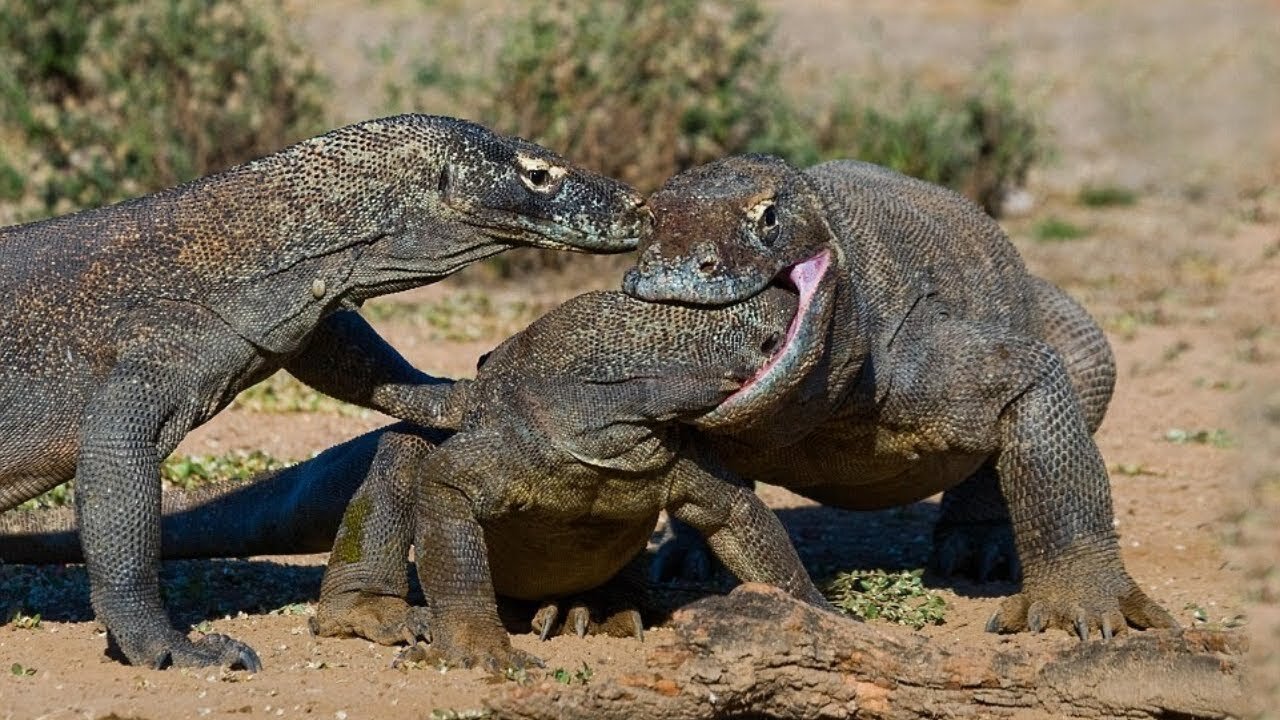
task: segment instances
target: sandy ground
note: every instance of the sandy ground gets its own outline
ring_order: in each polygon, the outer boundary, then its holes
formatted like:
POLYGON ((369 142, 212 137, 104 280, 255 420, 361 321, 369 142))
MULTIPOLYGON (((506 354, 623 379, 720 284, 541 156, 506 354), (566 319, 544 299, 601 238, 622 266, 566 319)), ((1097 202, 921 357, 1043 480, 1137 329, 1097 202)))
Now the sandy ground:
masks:
MULTIPOLYGON (((1070 289, 1105 324, 1115 348, 1121 377, 1098 440, 1112 473, 1116 520, 1127 567, 1138 582, 1186 625, 1242 623, 1274 688, 1277 666, 1276 513, 1280 508, 1274 449, 1280 425, 1280 199, 1274 183, 1280 167, 1268 150, 1276 124, 1257 124, 1275 106, 1260 72, 1274 67, 1275 46, 1259 38, 1280 28, 1271 3, 1165 2, 1160 13, 1090 2, 1087 15, 1068 14, 1065 3, 973 2, 867 3, 856 19, 845 3, 813 1, 787 3, 778 25, 784 41, 822 46, 804 57, 813 68, 864 61, 878 53, 922 72, 940 72, 1006 46, 1019 75, 1046 96, 1060 151, 1058 163, 1033 179, 1034 210, 1004 223, 1033 270, 1070 289), (1190 117, 1148 117, 1145 137, 1114 104, 1123 80, 1150 103, 1159 95, 1190 117), (1074 189, 1093 181, 1125 183, 1140 190, 1135 206, 1086 209, 1074 201, 1074 189), (1035 240, 1036 226, 1052 215, 1086 228, 1084 238, 1054 242, 1035 240)), ((395 650, 356 640, 315 639, 306 630, 306 615, 317 594, 324 556, 185 563, 166 571, 171 594, 192 599, 171 607, 179 621, 239 637, 259 649, 266 669, 258 675, 214 670, 150 671, 124 666, 104 656, 105 638, 91 617, 81 568, 39 575, 71 588, 70 602, 51 604, 37 628, 0 627, 0 718, 153 718, 223 716, 358 718, 442 716, 479 707, 496 682, 475 671, 390 670, 395 650), (196 595, 174 586, 193 577, 207 590, 196 595)), ((445 308, 441 322, 384 319, 379 328, 418 366, 441 375, 468 376, 478 355, 542 310, 585 288, 617 286, 620 265, 599 261, 564 277, 500 284, 480 270, 384 302, 445 308)), ((823 509, 777 488, 760 491, 781 516, 811 568, 916 568, 927 558, 934 502, 874 514, 823 509)), ((256 413, 234 409, 192 434, 179 451, 200 453, 259 448, 279 457, 300 457, 387 422, 378 415, 256 413)), ((980 630, 1006 585, 937 585, 949 605, 945 624, 921 630, 943 644, 1071 643, 1065 635, 994 637, 980 630)), ((590 670, 595 679, 642 670, 634 640, 559 638, 545 644, 521 634, 514 643, 545 658, 549 669, 590 670)), ((322 37, 336 22, 320 2, 305 26, 322 37)), ((399 3, 377 3, 371 13, 383 22, 399 3)), ((534 671, 531 682, 555 682, 534 671)))

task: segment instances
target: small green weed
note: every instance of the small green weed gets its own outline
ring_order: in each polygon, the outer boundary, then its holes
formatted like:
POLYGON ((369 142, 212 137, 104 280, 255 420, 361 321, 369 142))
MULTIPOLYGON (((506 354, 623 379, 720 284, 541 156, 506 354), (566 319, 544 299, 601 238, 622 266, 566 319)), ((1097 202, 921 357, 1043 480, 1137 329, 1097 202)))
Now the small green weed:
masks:
POLYGON ((1227 379, 1221 378, 1210 380, 1203 377, 1198 377, 1193 381, 1193 385, 1198 388, 1205 388, 1219 391, 1234 392, 1243 389, 1246 385, 1245 381, 1237 379, 1227 379))
POLYGON ((20 677, 29 677, 35 675, 37 671, 35 668, 29 667, 25 667, 19 663, 12 663, 10 670, 12 675, 20 677))
POLYGON ((248 451, 239 451, 223 455, 175 455, 165 460, 161 468, 162 479, 173 485, 187 490, 210 483, 246 480, 265 472, 290 466, 295 462, 278 459, 258 450, 248 451))
POLYGON ((270 610, 267 614, 272 615, 308 616, 313 614, 311 604, 304 602, 294 603, 270 610))
POLYGON ((881 619, 919 629, 929 624, 942 624, 947 603, 940 595, 924 588, 922 581, 923 570, 904 571, 891 573, 880 570, 841 572, 828 584, 826 594, 836 607, 846 613, 866 620, 881 619))
POLYGON ((1104 207, 1131 206, 1137 202, 1138 196, 1134 190, 1120 186, 1110 185, 1101 185, 1097 186, 1087 185, 1080 189, 1077 198, 1079 204, 1089 207, 1099 208, 1104 207))
POLYGON ((36 497, 23 502, 15 508, 21 511, 28 511, 65 506, 71 503, 74 497, 72 483, 63 483, 36 497))
POLYGON ((1209 613, 1204 607, 1197 603, 1187 603, 1183 608, 1191 615, 1194 627, 1216 630, 1223 630, 1239 628, 1247 624, 1248 620, 1247 616, 1240 613, 1224 616, 1218 621, 1211 620, 1209 613))
POLYGON ((580 669, 573 671, 568 670, 564 668, 557 668, 550 673, 551 677, 557 682, 562 684, 569 685, 576 683, 584 685, 588 683, 594 674, 592 670, 584 660, 580 669))
POLYGON ((1229 448, 1236 446, 1236 440, 1227 430, 1219 428, 1215 429, 1206 429, 1188 430, 1180 428, 1170 428, 1164 435, 1165 440, 1174 444, 1193 444, 1210 445, 1217 448, 1229 448))
MULTIPOLYGON (((295 461, 277 459, 261 451, 254 450, 249 452, 239 451, 223 455, 172 455, 161 464, 161 477, 167 483, 188 490, 208 483, 246 480, 263 472, 291 466, 295 461)), ((69 481, 18 505, 16 509, 22 511, 31 511, 66 506, 74 501, 74 483, 69 481)))
POLYGON ((1036 224, 1033 230, 1033 237, 1039 242, 1059 242, 1080 239, 1089 235, 1089 230, 1056 216, 1050 216, 1036 224))
POLYGON ((361 417, 369 414, 367 409, 332 398, 309 387, 286 372, 282 370, 241 392, 233 402, 230 407, 256 412, 273 413, 321 413, 336 414, 349 417, 361 417))
POLYGON ((492 717, 492 712, 485 709, 466 709, 438 708, 432 710, 430 716, 431 720, 482 720, 492 717))
POLYGON ((9 619, 7 624, 12 624, 15 628, 33 630, 39 628, 41 623, 41 614, 28 614, 19 609, 14 611, 9 619))
POLYGON ((1143 476, 1162 476, 1164 473, 1158 470, 1153 469, 1141 463, 1119 463, 1111 467, 1111 473, 1119 475, 1132 477, 1143 476))

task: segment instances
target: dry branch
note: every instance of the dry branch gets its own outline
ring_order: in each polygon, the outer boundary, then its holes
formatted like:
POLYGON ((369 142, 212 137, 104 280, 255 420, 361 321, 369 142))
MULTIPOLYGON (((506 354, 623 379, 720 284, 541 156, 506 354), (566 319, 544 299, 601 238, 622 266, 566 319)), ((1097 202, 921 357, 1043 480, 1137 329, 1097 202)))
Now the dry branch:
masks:
POLYGON ((920 635, 862 624, 818 611, 766 586, 746 585, 727 596, 704 599, 675 614, 676 637, 647 649, 648 674, 624 676, 577 687, 548 682, 511 689, 493 701, 490 709, 498 716, 534 720, 664 718, 811 718, 1028 717, 1227 718, 1245 713, 1241 666, 1245 642, 1240 634, 1191 630, 1130 633, 1110 642, 1090 641, 1063 651, 1037 647, 1053 643, 986 643, 966 649, 944 649, 920 635))

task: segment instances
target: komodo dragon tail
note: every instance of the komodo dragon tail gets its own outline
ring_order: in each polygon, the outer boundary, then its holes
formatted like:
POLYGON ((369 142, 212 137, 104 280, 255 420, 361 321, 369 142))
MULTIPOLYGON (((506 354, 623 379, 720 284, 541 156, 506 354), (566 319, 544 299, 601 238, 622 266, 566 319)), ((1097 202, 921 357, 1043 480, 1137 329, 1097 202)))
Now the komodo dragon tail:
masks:
MULTIPOLYGON (((411 433, 421 435, 438 444, 448 433, 400 423, 362 435, 332 448, 303 463, 264 474, 244 484, 219 484, 191 491, 165 493, 162 498, 162 555, 165 559, 239 557, 267 554, 302 554, 329 551, 348 502, 368 474, 384 438, 390 433, 411 433)), ((73 509, 68 506, 36 511, 15 510, 0 514, 0 563, 54 563, 83 562, 83 557, 73 509)))

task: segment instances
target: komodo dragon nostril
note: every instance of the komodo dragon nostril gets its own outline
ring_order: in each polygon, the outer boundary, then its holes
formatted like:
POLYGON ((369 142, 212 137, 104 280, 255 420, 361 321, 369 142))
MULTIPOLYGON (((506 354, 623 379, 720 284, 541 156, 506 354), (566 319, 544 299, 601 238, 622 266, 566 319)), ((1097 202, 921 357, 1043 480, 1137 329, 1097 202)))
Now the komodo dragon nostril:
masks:
POLYGON ((699 265, 699 270, 702 275, 710 275, 716 271, 719 267, 719 264, 713 259, 703 259, 699 265))
POLYGON ((770 356, 778 349, 782 336, 780 332, 774 332, 767 337, 761 345, 760 349, 763 354, 767 356, 770 356))

